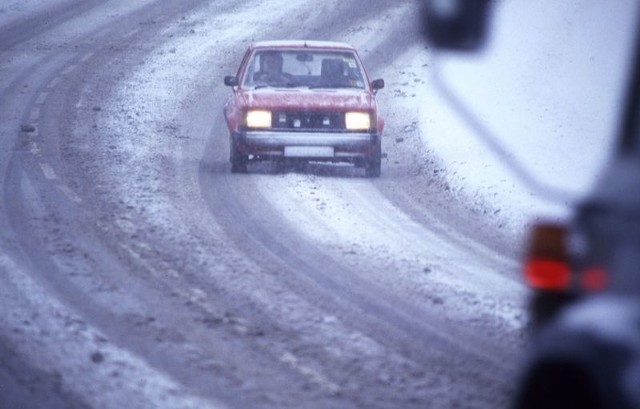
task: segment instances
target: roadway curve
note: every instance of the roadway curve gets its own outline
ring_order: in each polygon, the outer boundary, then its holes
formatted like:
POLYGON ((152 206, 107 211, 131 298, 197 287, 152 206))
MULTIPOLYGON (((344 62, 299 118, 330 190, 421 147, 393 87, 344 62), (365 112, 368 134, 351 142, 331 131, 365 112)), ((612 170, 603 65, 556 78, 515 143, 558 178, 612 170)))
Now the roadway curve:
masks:
POLYGON ((186 0, 178 2, 108 0, 98 2, 60 1, 0 28, 0 162, 2 197, 0 204, 0 301, 0 407, 138 408, 461 407, 507 407, 526 326, 522 305, 524 292, 516 277, 512 239, 438 177, 438 161, 420 139, 411 94, 418 91, 429 61, 415 68, 411 50, 421 49, 413 2, 338 2, 319 5, 303 0, 272 3, 186 0), (382 178, 374 181, 363 177, 360 170, 342 166, 310 165, 302 170, 255 166, 247 176, 229 173, 227 135, 221 115, 223 101, 229 92, 220 79, 234 71, 248 41, 255 38, 310 38, 349 41, 362 51, 370 72, 388 82, 379 99, 387 120, 382 178))

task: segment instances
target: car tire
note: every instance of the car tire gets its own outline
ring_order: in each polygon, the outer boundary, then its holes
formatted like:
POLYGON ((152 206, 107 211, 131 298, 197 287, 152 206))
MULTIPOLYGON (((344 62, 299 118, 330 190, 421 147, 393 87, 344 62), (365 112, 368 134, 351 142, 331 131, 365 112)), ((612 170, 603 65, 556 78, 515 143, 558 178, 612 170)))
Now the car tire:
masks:
POLYGON ((365 162, 365 173, 366 177, 372 178, 376 178, 381 176, 381 156, 382 158, 381 149, 381 144, 379 140, 376 145, 375 152, 373 156, 365 162))
POLYGON ((247 165, 248 159, 246 155, 241 153, 237 148, 235 142, 231 139, 230 147, 230 151, 231 173, 247 173, 247 165))

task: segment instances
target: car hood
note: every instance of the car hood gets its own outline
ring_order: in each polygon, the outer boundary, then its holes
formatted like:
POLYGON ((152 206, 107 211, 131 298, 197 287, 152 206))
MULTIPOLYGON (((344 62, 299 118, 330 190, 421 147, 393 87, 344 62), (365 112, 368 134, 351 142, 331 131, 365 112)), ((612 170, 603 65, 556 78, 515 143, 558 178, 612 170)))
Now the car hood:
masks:
POLYGON ((240 90, 238 95, 239 99, 245 108, 260 108, 272 110, 282 109, 287 110, 291 109, 300 110, 370 110, 374 108, 374 100, 371 94, 363 90, 341 89, 304 89, 300 88, 292 89, 268 88, 253 90, 240 90))

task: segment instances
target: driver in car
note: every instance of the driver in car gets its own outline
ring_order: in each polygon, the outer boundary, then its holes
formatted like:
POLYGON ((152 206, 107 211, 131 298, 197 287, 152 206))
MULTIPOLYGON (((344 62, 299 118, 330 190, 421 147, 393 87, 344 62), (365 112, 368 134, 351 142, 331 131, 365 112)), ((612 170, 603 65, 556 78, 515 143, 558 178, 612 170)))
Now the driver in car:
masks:
POLYGON ((283 72, 283 57, 279 52, 273 51, 270 51, 260 54, 260 69, 254 75, 254 80, 257 81, 264 82, 270 85, 284 85, 290 83, 292 79, 291 75, 283 72))

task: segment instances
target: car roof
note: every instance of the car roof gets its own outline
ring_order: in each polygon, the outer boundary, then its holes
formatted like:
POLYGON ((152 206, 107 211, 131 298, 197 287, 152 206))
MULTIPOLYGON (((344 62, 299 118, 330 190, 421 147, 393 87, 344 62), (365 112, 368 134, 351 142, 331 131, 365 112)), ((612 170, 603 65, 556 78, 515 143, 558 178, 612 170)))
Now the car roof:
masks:
POLYGON ((343 49, 355 51, 354 47, 344 42, 327 41, 307 40, 273 40, 269 41, 258 41, 251 43, 250 48, 254 49, 259 48, 299 48, 322 49, 343 49))

